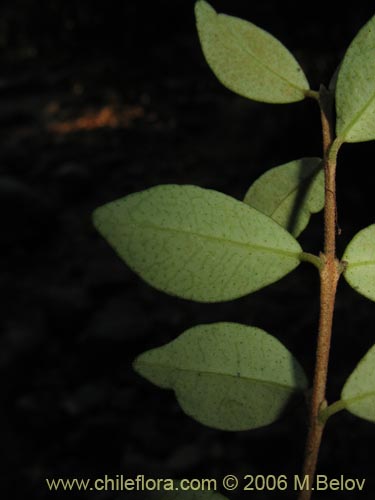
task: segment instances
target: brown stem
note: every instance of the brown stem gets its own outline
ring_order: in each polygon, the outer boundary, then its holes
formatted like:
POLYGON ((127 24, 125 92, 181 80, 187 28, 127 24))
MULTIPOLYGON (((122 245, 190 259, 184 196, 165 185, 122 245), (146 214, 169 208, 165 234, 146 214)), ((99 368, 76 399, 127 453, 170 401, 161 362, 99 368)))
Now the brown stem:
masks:
POLYGON ((316 355, 316 361, 310 409, 309 429, 306 443, 305 458, 301 481, 306 487, 299 495, 299 500, 310 500, 312 492, 311 487, 313 486, 318 456, 324 427, 324 423, 319 420, 319 412, 326 404, 326 387, 335 298, 338 280, 341 272, 341 266, 336 257, 336 159, 339 143, 334 142, 332 127, 332 104, 331 97, 323 86, 320 90, 320 102, 323 137, 324 164, 325 178, 324 238, 324 252, 321 256, 322 264, 320 271, 320 313, 318 339, 316 355))

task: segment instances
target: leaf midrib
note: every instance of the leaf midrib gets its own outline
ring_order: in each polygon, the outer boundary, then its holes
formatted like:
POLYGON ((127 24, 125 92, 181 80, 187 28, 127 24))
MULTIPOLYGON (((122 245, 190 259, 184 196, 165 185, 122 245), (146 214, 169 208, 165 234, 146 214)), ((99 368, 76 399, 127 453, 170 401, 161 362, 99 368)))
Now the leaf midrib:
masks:
POLYGON ((373 94, 363 107, 355 114, 353 118, 350 122, 345 128, 340 136, 340 137, 344 142, 346 138, 351 129, 353 128, 356 123, 360 118, 374 102, 375 100, 375 87, 373 93, 373 94))
POLYGON ((371 266, 375 265, 375 260, 373 261, 361 261, 352 263, 348 262, 347 268, 346 271, 348 271, 353 268, 364 266, 371 266))
POLYGON ((298 386, 292 386, 272 381, 259 379, 252 377, 238 375, 227 373, 222 373, 213 371, 201 370, 197 370, 166 365, 161 364, 142 361, 139 361, 139 364, 147 365, 153 367, 160 368, 166 370, 176 370, 181 372, 185 372, 198 374, 205 375, 215 375, 219 377, 227 377, 235 379, 243 379, 249 382, 260 383, 265 385, 269 385, 281 388, 285 390, 294 391, 301 390, 302 392, 305 388, 298 386))
MULTIPOLYGON (((300 182, 297 181, 297 183, 281 200, 278 205, 272 212, 272 213, 268 216, 273 217, 275 213, 285 205, 289 198, 302 187, 309 183, 312 179, 318 175, 321 169, 318 166, 317 169, 307 176, 300 182)), ((303 208, 306 208, 304 209, 309 211, 309 213, 312 213, 309 208, 309 204, 305 200, 303 204, 308 206, 303 208)))
MULTIPOLYGON (((257 63, 259 65, 264 68, 275 76, 281 80, 285 82, 290 86, 300 91, 304 95, 306 95, 306 91, 310 88, 304 88, 297 85, 289 81, 289 80, 278 73, 271 67, 267 65, 260 59, 246 46, 241 43, 241 39, 237 36, 236 32, 233 31, 231 27, 230 27, 225 24, 224 26, 236 41, 241 49, 242 50, 253 58, 257 63)), ((218 14, 219 17, 228 17, 222 14, 218 14)))
POLYGON ((299 260, 300 251, 295 252, 279 249, 272 247, 267 247, 250 243, 245 243, 233 240, 226 239, 221 237, 205 234, 201 234, 194 231, 190 231, 181 229, 167 227, 163 227, 147 223, 147 224, 132 221, 132 224, 136 227, 142 227, 142 228, 175 233, 179 233, 191 235, 199 238, 212 240, 219 242, 224 242, 228 244, 232 244, 243 248, 250 249, 260 252, 276 253, 286 257, 293 258, 299 260))
POLYGON ((342 400, 344 403, 346 407, 351 404, 362 401, 363 400, 371 397, 374 398, 375 398, 375 391, 370 391, 354 397, 348 399, 342 398, 342 400))

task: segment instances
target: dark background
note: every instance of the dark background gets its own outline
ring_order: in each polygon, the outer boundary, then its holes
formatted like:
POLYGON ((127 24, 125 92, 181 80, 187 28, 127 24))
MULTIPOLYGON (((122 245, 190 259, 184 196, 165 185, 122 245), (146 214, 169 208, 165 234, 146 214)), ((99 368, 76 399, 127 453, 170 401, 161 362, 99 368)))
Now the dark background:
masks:
MULTIPOLYGON (((92 209, 117 197, 161 183, 187 183, 214 188, 241 199, 254 179, 270 167, 296 158, 321 155, 319 116, 314 101, 275 106, 247 101, 221 87, 206 65, 197 39, 192 1, 39 1, 16 0, 3 2, 0 9, 0 142, 1 312, 0 363, 2 387, 1 446, 7 464, 1 468, 4 498, 145 498, 146 494, 117 493, 52 493, 46 489, 44 477, 95 477, 144 474, 150 477, 221 477, 227 474, 297 474, 301 469, 307 416, 302 404, 292 407, 286 416, 268 428, 238 433, 222 432, 203 427, 183 414, 171 392, 158 389, 131 372, 131 362, 141 351, 167 343, 189 327, 202 322, 235 321, 258 326, 278 337, 299 359, 311 379, 318 317, 318 279, 312 267, 305 264, 278 283, 242 299, 215 306, 192 303, 154 291, 128 270, 91 226, 92 209)), ((298 58, 314 89, 329 81, 351 39, 373 13, 373 2, 342 3, 337 12, 326 12, 328 2, 228 1, 212 1, 217 10, 249 19, 277 36, 298 58)), ((342 411, 328 423, 320 456, 319 473, 334 477, 367 478, 366 492, 354 494, 355 498, 373 498, 375 426, 342 411)), ((330 402, 338 399, 343 382, 374 341, 375 304, 356 294, 342 280, 338 292, 328 392, 330 402)), ((339 255, 358 230, 374 222, 372 166, 375 148, 373 142, 342 147, 338 175, 339 255)), ((322 216, 314 216, 301 241, 306 251, 317 252, 322 248, 322 216)), ((236 492, 230 498, 292 498, 292 492, 236 492)), ((354 498, 352 493, 317 493, 314 498, 354 498)))

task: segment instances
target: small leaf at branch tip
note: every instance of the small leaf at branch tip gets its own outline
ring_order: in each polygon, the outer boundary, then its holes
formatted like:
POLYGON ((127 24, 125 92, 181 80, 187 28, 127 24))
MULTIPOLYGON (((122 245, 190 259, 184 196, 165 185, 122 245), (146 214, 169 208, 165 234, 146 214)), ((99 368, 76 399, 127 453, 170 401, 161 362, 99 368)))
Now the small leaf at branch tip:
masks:
POLYGON ((375 139, 375 89, 374 85, 375 63, 375 15, 368 22, 358 33, 350 45, 339 68, 336 85, 336 105, 337 121, 336 132, 342 142, 361 142, 375 139))
POLYGON ((184 298, 204 302, 226 301, 240 297, 264 287, 283 277, 299 265, 300 245, 290 234, 270 218, 245 204, 222 193, 194 186, 162 185, 116 200, 97 209, 94 214, 94 225, 125 262, 149 284, 164 292, 184 298))
POLYGON ((357 416, 375 423, 375 345, 373 345, 364 357, 363 357, 347 380, 343 388, 341 396, 343 404, 347 410, 357 416))
POLYGON ((342 263, 345 263, 343 275, 348 283, 358 292, 371 300, 375 301, 375 224, 364 229, 357 233, 347 247, 342 258, 342 263))
POLYGON ((196 3, 195 10, 198 32, 203 52, 208 64, 221 83, 231 90, 244 97, 258 101, 272 103, 290 103, 300 101, 307 97, 315 97, 300 66, 294 57, 280 41, 264 30, 245 20, 223 14, 218 14, 206 1, 200 0, 196 3))
POLYGON ((232 431, 247 430, 268 425, 280 417, 291 397, 296 393, 304 391, 307 386, 307 380, 302 368, 289 351, 276 338, 257 328, 234 323, 223 323, 196 326, 186 331, 176 339, 162 347, 148 351, 140 355, 134 362, 134 369, 151 382, 162 388, 173 389, 180 404, 185 413, 205 425, 215 428, 232 431))
POLYGON ((254 182, 245 195, 244 202, 267 215, 291 233, 294 237, 298 237, 306 227, 312 214, 321 211, 324 206, 324 173, 321 158, 302 158, 271 169, 264 174, 254 182))

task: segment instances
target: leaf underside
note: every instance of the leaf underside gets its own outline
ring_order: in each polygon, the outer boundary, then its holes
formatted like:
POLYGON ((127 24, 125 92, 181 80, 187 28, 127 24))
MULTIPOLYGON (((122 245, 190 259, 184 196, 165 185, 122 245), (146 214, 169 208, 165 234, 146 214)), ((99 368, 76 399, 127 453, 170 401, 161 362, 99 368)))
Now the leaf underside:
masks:
POLYGON ((306 97, 306 93, 309 89, 309 84, 300 66, 291 53, 275 38, 267 32, 247 21, 234 17, 217 13, 207 2, 200 0, 196 3, 196 15, 198 32, 203 52, 208 63, 214 73, 224 86, 244 97, 258 101, 273 103, 286 103, 300 101, 306 97))
POLYGON ((270 218, 245 204, 222 193, 193 186, 163 185, 133 194, 105 205, 95 210, 93 218, 95 226, 125 262, 147 282, 162 291, 188 299, 204 302, 211 302, 229 300, 248 294, 278 280, 298 266, 301 247, 293 237, 270 218))
POLYGON ((269 170, 254 182, 245 195, 244 202, 256 209, 269 216, 297 238, 306 227, 312 213, 316 213, 324 208, 324 174, 321 158, 302 158, 274 168, 269 170))
POLYGON ((375 15, 358 33, 347 50, 338 73, 336 88, 337 135, 342 142, 361 142, 375 139, 375 15))
POLYGON ((342 391, 341 398, 344 401, 346 409, 357 416, 375 423, 375 344, 361 360, 346 382, 342 391))
POLYGON ((139 374, 160 387, 174 390, 180 405, 186 413, 203 424, 212 427, 225 430, 245 430, 268 425, 279 417, 293 394, 306 388, 306 379, 303 371, 299 364, 287 349, 275 338, 260 329, 233 323, 218 323, 207 325, 200 325, 187 330, 175 340, 164 346, 144 353, 135 360, 134 367, 139 374))
POLYGON ((347 247, 343 256, 343 260, 347 263, 344 275, 347 282, 358 292, 371 300, 375 301, 375 224, 364 229, 357 233, 347 247))

